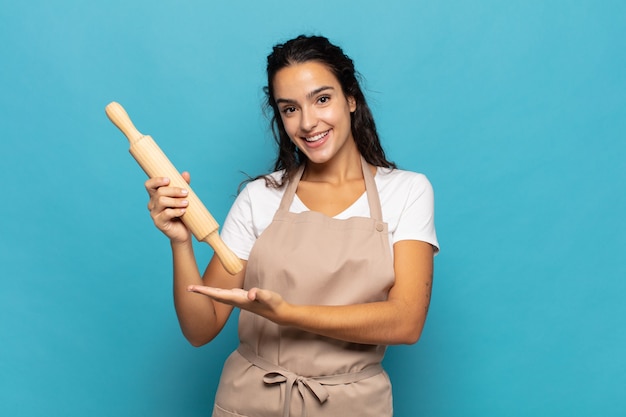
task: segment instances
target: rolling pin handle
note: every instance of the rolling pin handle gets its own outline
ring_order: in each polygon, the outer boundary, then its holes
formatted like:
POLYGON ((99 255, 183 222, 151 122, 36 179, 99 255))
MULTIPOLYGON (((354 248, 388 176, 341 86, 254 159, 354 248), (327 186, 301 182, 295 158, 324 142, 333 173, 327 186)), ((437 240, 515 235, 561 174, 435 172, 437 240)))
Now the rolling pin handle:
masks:
POLYGON ((243 269, 243 265, 241 261, 233 251, 225 244, 216 229, 215 231, 211 233, 203 240, 211 246, 214 250, 223 266, 231 275, 235 275, 243 269))
POLYGON ((131 145, 140 140, 144 135, 137 130, 124 108, 118 102, 112 102, 106 106, 105 111, 108 117, 111 121, 127 138, 131 145))

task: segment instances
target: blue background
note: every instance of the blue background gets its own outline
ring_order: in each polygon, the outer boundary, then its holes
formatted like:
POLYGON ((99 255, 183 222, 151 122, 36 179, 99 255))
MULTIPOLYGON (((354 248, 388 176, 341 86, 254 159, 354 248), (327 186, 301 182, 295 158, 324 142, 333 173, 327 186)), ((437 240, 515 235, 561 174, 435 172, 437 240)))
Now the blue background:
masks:
MULTIPOLYGON (((4 416, 208 416, 223 359, 237 345, 234 319, 215 342, 197 350, 186 343, 178 328, 171 298, 169 244, 152 225, 145 207, 144 175, 127 152, 128 142, 104 115, 104 106, 115 99, 125 106, 140 131, 152 135, 178 167, 192 172, 194 188, 221 224, 245 172, 254 176, 269 170, 274 151, 262 108, 265 57, 273 44, 302 33, 324 34, 345 48, 365 77, 364 84, 389 156, 403 168, 426 173, 435 187, 438 232, 443 252, 437 257, 433 302, 426 328, 418 345, 390 348, 385 363, 394 384, 396 416, 622 416, 626 411, 626 280, 626 190, 626 3, 622 1, 369 1, 265 2, 35 0, 24 2, 1 0, 0 5, 0 227, 0 414, 4 416)), ((199 263, 204 264, 212 254, 207 245, 197 245, 199 263)))

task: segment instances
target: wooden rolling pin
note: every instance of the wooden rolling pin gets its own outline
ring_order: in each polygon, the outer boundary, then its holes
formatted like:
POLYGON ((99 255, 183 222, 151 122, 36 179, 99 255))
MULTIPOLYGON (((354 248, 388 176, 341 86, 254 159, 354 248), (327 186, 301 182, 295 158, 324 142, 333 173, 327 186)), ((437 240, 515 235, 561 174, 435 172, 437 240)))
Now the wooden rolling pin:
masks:
POLYGON ((166 177, 170 179, 170 186, 183 188, 189 191, 187 198, 189 202, 186 212, 181 219, 194 235, 198 241, 208 243, 213 249, 227 271, 232 274, 238 273, 243 267, 240 260, 225 244, 221 239, 218 232, 219 225, 188 184, 151 137, 140 133, 135 127, 124 109, 119 103, 112 102, 107 105, 105 110, 108 117, 122 132, 127 138, 130 144, 130 153, 150 178, 159 177, 166 177))

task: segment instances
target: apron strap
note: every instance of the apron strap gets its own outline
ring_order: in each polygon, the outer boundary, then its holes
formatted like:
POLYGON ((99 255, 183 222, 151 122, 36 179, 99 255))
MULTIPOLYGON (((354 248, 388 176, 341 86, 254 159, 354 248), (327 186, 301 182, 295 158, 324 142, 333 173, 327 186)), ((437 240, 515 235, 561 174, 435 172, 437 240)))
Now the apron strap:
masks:
POLYGON ((305 164, 303 163, 296 172, 293 177, 289 179, 277 213, 280 212, 289 212, 290 207, 297 189, 298 184, 304 172, 305 164))
POLYGON ((380 222, 383 220, 381 206, 378 192, 374 177, 371 172, 367 163, 361 154, 361 162, 362 170, 366 188, 366 192, 370 211, 370 217, 380 222))

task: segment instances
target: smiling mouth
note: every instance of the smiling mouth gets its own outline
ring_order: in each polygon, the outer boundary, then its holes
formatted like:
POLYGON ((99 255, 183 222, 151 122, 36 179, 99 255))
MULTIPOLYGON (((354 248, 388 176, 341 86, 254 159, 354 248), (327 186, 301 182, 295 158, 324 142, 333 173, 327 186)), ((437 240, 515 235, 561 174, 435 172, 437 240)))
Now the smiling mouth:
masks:
POLYGON ((310 137, 305 137, 304 140, 309 143, 316 142, 328 135, 329 131, 326 131, 310 137))

